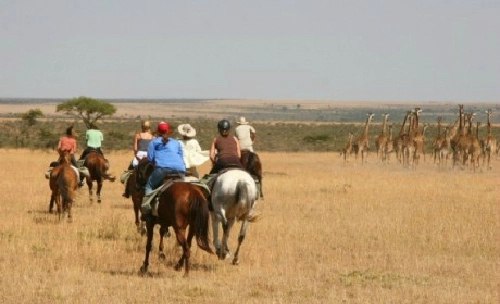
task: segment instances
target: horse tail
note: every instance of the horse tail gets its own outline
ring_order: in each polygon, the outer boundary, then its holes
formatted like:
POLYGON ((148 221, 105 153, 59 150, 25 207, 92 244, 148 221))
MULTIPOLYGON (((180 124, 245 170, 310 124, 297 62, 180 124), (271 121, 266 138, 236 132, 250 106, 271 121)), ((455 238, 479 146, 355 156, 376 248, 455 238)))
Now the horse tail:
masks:
POLYGON ((58 184, 63 201, 64 202, 73 202, 75 193, 77 186, 77 174, 71 166, 67 165, 59 173, 58 180, 58 184))
POLYGON ((249 222, 254 222, 258 220, 258 216, 252 212, 254 204, 255 198, 250 194, 248 181, 241 179, 237 181, 236 192, 237 203, 242 205, 247 212, 246 212, 239 217, 239 220, 246 220, 249 222))
POLYGON ((210 253, 214 253, 210 247, 209 228, 209 214, 208 204, 201 191, 192 192, 190 200, 190 229, 194 229, 194 232, 198 246, 202 249, 210 253))

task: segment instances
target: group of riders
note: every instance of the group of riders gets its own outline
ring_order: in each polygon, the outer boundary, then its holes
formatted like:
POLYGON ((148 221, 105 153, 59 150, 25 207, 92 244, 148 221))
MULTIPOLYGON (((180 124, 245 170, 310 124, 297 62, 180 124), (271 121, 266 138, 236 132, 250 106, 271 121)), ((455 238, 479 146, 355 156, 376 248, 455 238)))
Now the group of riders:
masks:
MULTIPOLYGON (((209 174, 213 175, 227 168, 237 168, 244 169, 240 161, 242 149, 252 151, 256 133, 254 128, 246 121, 245 117, 240 117, 234 135, 230 132, 232 124, 226 119, 217 122, 218 136, 212 139, 209 151, 202 151, 199 143, 196 139, 196 129, 188 124, 182 124, 178 126, 178 133, 182 136, 182 140, 172 137, 173 132, 171 126, 165 122, 160 122, 157 127, 156 134, 152 133, 149 121, 141 121, 141 131, 134 134, 133 152, 134 156, 128 169, 133 170, 142 158, 147 158, 154 168, 145 185, 145 195, 143 201, 142 216, 144 221, 149 215, 148 211, 149 199, 154 190, 161 186, 166 176, 177 176, 182 179, 187 175, 199 178, 196 167, 210 159, 213 165, 209 174)), ((87 146, 80 156, 80 160, 84 160, 89 151, 96 151, 104 157, 101 148, 101 144, 104 138, 102 133, 95 124, 91 124, 86 133, 87 146)), ((58 152, 68 151, 71 155, 72 166, 78 167, 74 154, 77 150, 76 133, 72 125, 66 129, 66 135, 60 138, 58 152)), ((79 186, 83 186, 84 175, 80 175, 79 186)), ((127 188, 123 196, 128 198, 127 188)))

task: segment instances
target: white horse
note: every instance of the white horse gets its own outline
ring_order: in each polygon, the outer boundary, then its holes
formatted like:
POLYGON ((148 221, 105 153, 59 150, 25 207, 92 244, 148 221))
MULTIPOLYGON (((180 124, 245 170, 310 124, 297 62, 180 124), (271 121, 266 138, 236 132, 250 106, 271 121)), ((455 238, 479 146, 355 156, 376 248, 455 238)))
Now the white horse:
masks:
POLYGON ((256 205, 255 200, 256 194, 255 181, 249 173, 243 170, 234 169, 223 173, 217 177, 211 192, 211 199, 213 210, 211 213, 213 236, 213 242, 218 258, 222 260, 231 255, 228 246, 228 240, 231 228, 237 220, 242 222, 238 240, 238 245, 234 255, 233 264, 236 265, 240 262, 238 258, 240 247, 246 235, 246 231, 249 223, 256 221, 258 217, 254 211, 256 205), (220 222, 222 225, 223 230, 222 245, 219 239, 218 231, 220 222))

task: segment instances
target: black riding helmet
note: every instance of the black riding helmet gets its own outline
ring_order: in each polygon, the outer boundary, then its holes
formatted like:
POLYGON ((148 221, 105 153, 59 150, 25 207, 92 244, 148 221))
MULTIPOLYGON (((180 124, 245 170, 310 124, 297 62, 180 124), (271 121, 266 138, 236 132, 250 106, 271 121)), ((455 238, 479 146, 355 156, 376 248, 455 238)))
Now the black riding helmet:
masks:
POLYGON ((230 130, 230 122, 228 120, 224 119, 220 121, 219 121, 217 125, 219 131, 226 131, 230 130))

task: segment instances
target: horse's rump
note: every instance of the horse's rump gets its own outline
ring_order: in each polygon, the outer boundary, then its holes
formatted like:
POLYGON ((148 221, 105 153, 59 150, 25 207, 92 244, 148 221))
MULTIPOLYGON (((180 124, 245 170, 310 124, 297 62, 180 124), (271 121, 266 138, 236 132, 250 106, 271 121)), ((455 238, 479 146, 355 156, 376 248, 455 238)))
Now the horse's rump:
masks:
POLYGON ((257 191, 256 198, 262 197, 263 199, 262 184, 262 163, 258 154, 247 150, 241 150, 241 162, 246 171, 250 173, 254 179, 256 185, 257 191))
MULTIPOLYGON (((149 259, 149 255, 151 251, 154 225, 159 223, 162 229, 170 226, 174 229, 178 243, 183 249, 183 254, 174 269, 179 270, 185 265, 185 276, 189 274, 191 242, 192 238, 196 238, 197 244, 199 248, 213 254, 213 250, 210 247, 210 240, 208 235, 209 229, 209 217, 210 215, 207 202, 200 187, 188 182, 182 182, 174 181, 158 195, 158 216, 153 220, 147 221, 147 232, 146 257, 140 271, 144 273, 148 271, 149 259), (186 230, 189 230, 186 239, 186 230)), ((160 241, 160 251, 163 251, 162 238, 160 241)))
POLYGON ((242 221, 242 223, 238 237, 238 244, 234 255, 233 264, 239 264, 239 253, 241 245, 246 236, 246 230, 249 222, 255 222, 259 216, 254 212, 256 191, 254 180, 250 174, 244 170, 230 170, 220 175, 215 182, 211 194, 211 200, 213 208, 212 217, 212 227, 214 243, 217 255, 219 259, 224 259, 230 255, 228 240, 231 228, 236 220, 242 221), (220 224, 222 224, 223 230, 223 236, 221 241, 218 234, 220 224))
POLYGON ((250 151, 248 150, 242 150, 241 153, 241 158, 240 160, 244 168, 252 175, 254 175, 260 178, 262 177, 262 164, 260 158, 258 154, 250 151))
POLYGON ((86 157, 84 162, 84 166, 88 168, 91 180, 100 180, 105 177, 104 176, 106 171, 105 161, 103 156, 94 150, 90 152, 89 152, 86 157))
POLYGON ((230 170, 218 176, 214 183, 211 194, 211 202, 215 212, 228 217, 235 217, 239 219, 245 215, 250 215, 252 209, 255 203, 256 193, 256 187, 254 178, 247 172, 243 170, 230 170), (220 210, 226 210, 223 212, 220 210))

